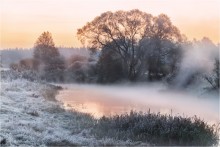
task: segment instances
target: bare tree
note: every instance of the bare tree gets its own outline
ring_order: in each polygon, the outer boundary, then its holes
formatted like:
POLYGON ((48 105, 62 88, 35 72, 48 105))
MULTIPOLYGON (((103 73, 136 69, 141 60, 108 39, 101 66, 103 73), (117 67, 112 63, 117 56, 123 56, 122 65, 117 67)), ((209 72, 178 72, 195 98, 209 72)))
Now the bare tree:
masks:
POLYGON ((130 11, 118 11, 114 13, 110 12, 106 12, 97 17, 91 22, 87 23, 82 29, 78 29, 78 36, 81 41, 86 44, 91 48, 100 49, 104 47, 106 48, 108 47, 112 49, 119 54, 122 59, 123 63, 123 67, 127 74, 126 76, 131 80, 135 79, 136 74, 135 67, 137 57, 136 56, 136 51, 135 51, 139 41, 143 39, 146 35, 152 24, 153 17, 149 14, 142 12, 138 10, 132 10, 130 11), (111 47, 110 44, 114 45, 114 48, 111 47))
MULTIPOLYGON (((146 62, 146 51, 153 50, 151 54, 161 54, 161 50, 163 50, 161 40, 166 41, 181 41, 181 36, 179 30, 173 25, 167 16, 162 14, 157 17, 154 17, 150 14, 141 11, 137 10, 126 11, 106 12, 97 17, 92 21, 86 24, 85 26, 78 30, 77 34, 82 43, 93 49, 97 49, 108 48, 113 51, 117 53, 121 57, 124 70, 126 74, 124 75, 130 80, 134 80, 140 75, 144 73, 143 68, 146 62), (142 43, 147 40, 148 40, 148 43, 142 43)), ((160 56, 158 56, 152 64, 161 62, 159 60, 160 56)), ((169 54, 168 51, 163 54, 169 54)), ((151 58, 151 55, 147 56, 151 58)))

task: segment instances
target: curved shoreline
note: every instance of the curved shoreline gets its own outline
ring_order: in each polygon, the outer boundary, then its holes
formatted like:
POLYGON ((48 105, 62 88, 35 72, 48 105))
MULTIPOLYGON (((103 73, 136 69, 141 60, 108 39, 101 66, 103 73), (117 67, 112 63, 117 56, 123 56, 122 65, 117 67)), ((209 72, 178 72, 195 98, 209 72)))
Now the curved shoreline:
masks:
MULTIPOLYGON (((108 130, 103 129, 103 123, 105 127, 106 120, 114 123, 115 119, 111 118, 103 119, 101 123, 88 114, 63 109, 60 104, 55 99, 55 94, 58 90, 56 86, 45 83, 33 82, 20 78, 11 78, 10 76, 7 78, 2 78, 1 82, 0 121, 1 126, 0 137, 1 145, 10 146, 56 146, 63 146, 82 145, 87 146, 110 145, 148 145, 150 144, 139 141, 132 141, 114 138, 116 136, 121 134, 117 134, 112 138, 108 131, 108 130), (92 134, 91 129, 96 132, 98 134, 92 134), (101 138, 94 135, 101 134, 101 138)), ((126 120, 133 117, 129 115, 130 116, 125 116, 126 120)), ((140 115, 140 118, 145 118, 145 116, 140 115)), ((115 130, 120 124, 114 127, 115 130)), ((124 115, 119 117, 124 118, 124 115)))
POLYGON ((29 81, 24 79, 6 79, 2 78, 1 83, 1 99, 0 103, 1 107, 0 112, 1 113, 0 117, 1 131, 0 130, 1 141, 4 140, 2 145, 11 146, 23 145, 28 146, 37 146, 41 145, 46 146, 57 145, 61 146, 82 145, 91 146, 111 144, 115 145, 120 144, 125 145, 130 143, 121 141, 117 141, 112 139, 102 139, 98 140, 89 134, 89 130, 94 123, 93 118, 89 115, 73 111, 68 111, 63 109, 58 102, 54 101, 50 101, 44 98, 41 93, 42 89, 47 89, 49 85, 29 81))

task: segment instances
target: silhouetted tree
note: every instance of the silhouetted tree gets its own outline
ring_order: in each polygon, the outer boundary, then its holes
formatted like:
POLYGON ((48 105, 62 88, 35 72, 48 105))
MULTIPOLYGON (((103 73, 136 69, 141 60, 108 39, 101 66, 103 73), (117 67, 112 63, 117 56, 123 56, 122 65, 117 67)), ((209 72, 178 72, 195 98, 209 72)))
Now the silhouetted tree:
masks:
POLYGON ((164 14, 160 14, 159 16, 155 17, 154 16, 152 28, 150 31, 150 39, 149 44, 147 44, 143 47, 147 48, 147 61, 148 73, 148 77, 150 80, 154 80, 154 79, 158 80, 168 75, 173 73, 177 67, 177 62, 180 62, 181 56, 181 44, 180 44, 183 40, 183 36, 181 35, 179 30, 172 24, 168 16, 164 14))
POLYGON ((98 82, 103 83, 110 83, 118 81, 124 78, 125 74, 123 70, 122 60, 119 54, 112 49, 105 47, 104 47, 101 52, 101 54, 99 60, 97 64, 97 68, 98 82))
POLYGON ((137 74, 136 67, 139 61, 136 53, 138 42, 144 38, 149 30, 152 24, 151 24, 153 17, 149 14, 142 12, 138 10, 132 10, 130 11, 118 11, 114 13, 110 12, 106 12, 95 18, 92 22, 88 23, 83 28, 79 29, 77 33, 79 38, 82 42, 87 44, 91 48, 96 49, 100 49, 110 45, 114 45, 111 49, 118 54, 119 54, 122 59, 123 69, 125 72, 128 79, 133 80, 135 79, 137 74))
POLYGON ((42 77, 42 78, 47 80, 50 81, 62 81, 63 79, 63 72, 65 68, 64 58, 60 56, 58 49, 56 48, 54 43, 52 37, 51 33, 47 32, 43 32, 39 38, 37 40, 35 44, 34 51, 34 58, 37 60, 41 62, 41 63, 44 67, 44 73, 42 77))
POLYGON ((59 52, 57 48, 56 48, 54 43, 53 40, 52 36, 50 32, 43 32, 37 40, 34 47, 34 58, 39 60, 45 63, 49 60, 54 57, 58 57, 59 56, 59 52))
MULTIPOLYGON (((77 34, 82 43, 93 49, 104 49, 102 48, 110 49, 114 52, 120 56, 121 60, 122 67, 126 77, 132 81, 145 74, 146 61, 147 59, 148 71, 148 76, 154 76, 159 77, 159 75, 168 75, 163 73, 162 71, 164 67, 169 66, 168 62, 167 58, 171 57, 177 52, 173 49, 176 48, 176 42, 182 41, 182 37, 178 29, 174 26, 166 15, 162 14, 157 17, 153 17, 153 16, 144 12, 137 10, 133 10, 129 11, 116 11, 115 13, 111 12, 106 12, 97 17, 91 22, 87 23, 84 27, 78 30, 77 34), (147 42, 143 43, 145 39, 147 42)), ((172 60, 174 61, 174 57, 172 60)))
POLYGON ((219 90, 220 86, 220 81, 218 80, 220 80, 219 78, 220 74, 219 76, 220 72, 220 68, 219 59, 216 59, 215 62, 213 72, 214 73, 210 76, 205 76, 206 81, 211 85, 211 89, 219 90))

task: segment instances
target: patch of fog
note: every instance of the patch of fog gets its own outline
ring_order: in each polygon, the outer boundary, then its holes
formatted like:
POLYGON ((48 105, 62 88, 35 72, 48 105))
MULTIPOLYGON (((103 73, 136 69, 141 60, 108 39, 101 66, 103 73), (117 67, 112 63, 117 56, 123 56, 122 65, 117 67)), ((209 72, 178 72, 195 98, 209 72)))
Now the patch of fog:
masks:
POLYGON ((182 91, 172 90, 161 84, 139 85, 114 85, 110 86, 96 85, 72 84, 63 84, 64 89, 58 94, 57 99, 62 102, 67 109, 75 109, 81 112, 91 113, 98 118, 104 115, 110 115, 128 113, 132 110, 147 112, 149 111, 164 114, 177 115, 192 117, 195 115, 208 122, 215 122, 219 121, 219 100, 218 95, 200 95, 189 93, 182 91))
MULTIPOLYGON (((205 37, 200 41, 196 41, 192 44, 183 46, 183 57, 180 66, 180 70, 176 78, 175 79, 175 85, 180 88, 187 84, 187 83, 191 78, 194 75, 200 73, 204 74, 203 75, 212 73, 214 66, 215 59, 218 59, 219 57, 219 47, 212 43, 212 41, 205 37)), ((201 78, 200 81, 202 81, 201 78)), ((200 82, 199 86, 201 84, 200 82)))

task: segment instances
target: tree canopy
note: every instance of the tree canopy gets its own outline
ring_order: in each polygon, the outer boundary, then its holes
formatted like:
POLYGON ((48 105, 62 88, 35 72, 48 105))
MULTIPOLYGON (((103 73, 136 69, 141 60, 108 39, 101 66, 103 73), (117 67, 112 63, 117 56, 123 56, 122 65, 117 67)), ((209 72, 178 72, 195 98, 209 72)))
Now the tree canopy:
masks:
MULTIPOLYGON (((155 17, 150 14, 143 12, 139 10, 135 9, 135 10, 126 11, 106 12, 97 17, 92 21, 87 23, 85 26, 78 30, 77 34, 82 43, 93 49, 107 49, 112 50, 121 57, 121 62, 122 62, 125 74, 130 80, 134 80, 138 77, 144 75, 147 71, 149 76, 153 76, 157 78, 161 78, 157 75, 168 75, 161 72, 163 67, 170 66, 172 65, 165 62, 172 62, 167 60, 169 57, 174 63, 174 53, 178 53, 178 45, 183 39, 178 28, 174 26, 167 15, 163 14, 155 17), (148 67, 148 71, 142 70, 147 66, 146 62, 148 63, 152 62, 148 67), (161 60, 163 56, 164 61, 161 60), (153 68, 157 69, 159 70, 153 70, 153 68), (161 65, 166 64, 166 66, 161 65), (158 67, 153 67, 155 65, 158 67)), ((176 66, 172 64, 173 67, 176 66)))
POLYGON ((55 44, 53 41, 53 39, 51 33, 47 31, 48 32, 43 32, 37 40, 34 47, 34 58, 41 62, 43 66, 43 73, 44 73, 41 77, 49 81, 62 81, 63 79, 63 70, 65 69, 65 65, 64 60, 60 55, 59 51, 58 50, 55 46, 55 44))
POLYGON ((48 32, 43 32, 37 40, 34 46, 34 58, 35 58, 44 62, 50 58, 57 57, 59 56, 59 52, 57 48, 56 49, 55 44, 52 37, 51 33, 47 31, 48 32))

